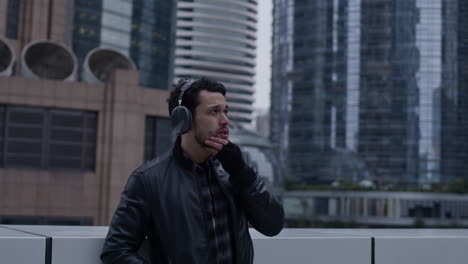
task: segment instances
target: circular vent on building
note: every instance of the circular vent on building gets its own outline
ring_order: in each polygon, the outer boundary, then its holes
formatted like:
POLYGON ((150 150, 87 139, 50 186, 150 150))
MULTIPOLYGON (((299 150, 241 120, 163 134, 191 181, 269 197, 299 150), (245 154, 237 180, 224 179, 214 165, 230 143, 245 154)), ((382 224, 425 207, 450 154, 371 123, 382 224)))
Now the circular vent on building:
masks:
POLYGON ((0 75, 3 76, 11 76, 13 72, 13 70, 15 58, 12 48, 8 45, 6 41, 0 38, 0 75))
POLYGON ((110 80, 111 75, 114 70, 119 69, 125 69, 136 70, 136 67, 134 63, 130 58, 123 54, 117 51, 105 48, 98 48, 90 51, 87 55, 84 63, 83 74, 83 80, 93 83, 100 82, 106 82, 110 80))
POLYGON ((22 73, 24 77, 42 79, 65 80, 74 80, 76 76, 77 63, 74 54, 64 45, 57 42, 49 41, 37 41, 28 44, 23 50, 21 64, 22 62, 22 73))

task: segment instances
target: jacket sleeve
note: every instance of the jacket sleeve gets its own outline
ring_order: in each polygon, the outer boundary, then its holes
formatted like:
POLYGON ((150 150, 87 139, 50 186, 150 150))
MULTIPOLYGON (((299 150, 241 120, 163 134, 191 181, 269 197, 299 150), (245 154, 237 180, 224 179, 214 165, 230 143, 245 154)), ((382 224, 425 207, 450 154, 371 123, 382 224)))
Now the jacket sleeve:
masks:
POLYGON ((148 233, 149 214, 150 214, 145 195, 145 188, 138 173, 133 173, 129 178, 125 188, 121 195, 119 204, 113 216, 101 255, 101 259, 104 264, 109 263, 130 263, 134 264, 141 263, 147 263, 142 257, 137 254, 139 248, 148 233))
POLYGON ((281 231, 284 225, 284 211, 282 206, 278 200, 272 195, 266 187, 264 182, 257 174, 254 170, 247 166, 246 166, 237 177, 231 177, 231 181, 236 189, 238 190, 240 201, 250 223, 257 231, 267 236, 275 236, 281 231), (242 179, 249 179, 239 181, 235 178, 242 179))

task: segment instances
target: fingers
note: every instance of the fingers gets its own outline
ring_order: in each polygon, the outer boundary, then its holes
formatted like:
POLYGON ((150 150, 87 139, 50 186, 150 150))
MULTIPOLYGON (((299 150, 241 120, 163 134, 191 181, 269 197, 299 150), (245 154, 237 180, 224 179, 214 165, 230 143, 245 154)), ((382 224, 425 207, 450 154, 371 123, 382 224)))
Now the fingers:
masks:
POLYGON ((210 137, 208 140, 215 142, 219 144, 222 144, 223 146, 229 143, 229 141, 225 139, 223 139, 219 137, 210 137))
POLYGON ((211 137, 208 139, 204 141, 206 142, 204 142, 206 146, 213 148, 219 151, 220 149, 221 151, 222 147, 228 143, 228 140, 223 139, 216 137, 211 137))
POLYGON ((228 140, 223 139, 218 137, 210 137, 210 138, 204 141, 206 147, 204 148, 212 155, 217 155, 218 153, 222 148, 222 147, 228 143, 228 140))

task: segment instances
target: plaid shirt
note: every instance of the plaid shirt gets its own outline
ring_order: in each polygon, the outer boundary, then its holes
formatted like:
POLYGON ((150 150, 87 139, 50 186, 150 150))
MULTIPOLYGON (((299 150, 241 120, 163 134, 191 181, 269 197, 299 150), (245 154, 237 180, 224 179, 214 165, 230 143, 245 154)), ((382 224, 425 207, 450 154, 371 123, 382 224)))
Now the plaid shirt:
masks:
POLYGON ((207 161, 201 166, 197 166, 197 174, 201 177, 198 177, 202 192, 202 197, 204 212, 208 229, 210 258, 214 261, 211 263, 226 264, 230 264, 234 263, 232 234, 231 228, 229 206, 228 202, 215 175, 212 170, 212 166, 211 161, 207 161))

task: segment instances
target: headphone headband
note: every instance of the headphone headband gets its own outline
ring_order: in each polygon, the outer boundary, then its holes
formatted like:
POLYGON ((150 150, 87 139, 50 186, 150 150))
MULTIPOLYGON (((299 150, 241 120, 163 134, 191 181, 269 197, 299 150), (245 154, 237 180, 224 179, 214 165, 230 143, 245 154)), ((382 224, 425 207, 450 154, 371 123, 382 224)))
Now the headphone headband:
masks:
POLYGON ((185 92, 190 88, 194 81, 190 81, 186 83, 182 86, 180 95, 179 96, 178 102, 178 106, 181 106, 182 102, 182 99, 185 92))

